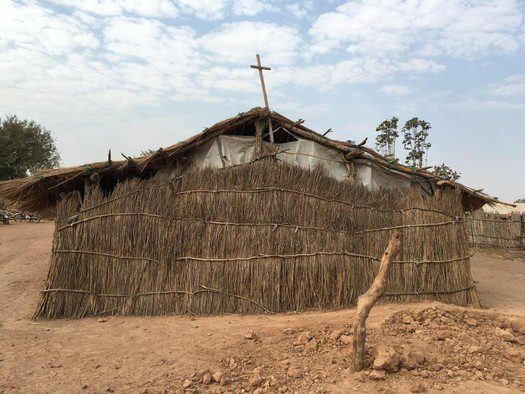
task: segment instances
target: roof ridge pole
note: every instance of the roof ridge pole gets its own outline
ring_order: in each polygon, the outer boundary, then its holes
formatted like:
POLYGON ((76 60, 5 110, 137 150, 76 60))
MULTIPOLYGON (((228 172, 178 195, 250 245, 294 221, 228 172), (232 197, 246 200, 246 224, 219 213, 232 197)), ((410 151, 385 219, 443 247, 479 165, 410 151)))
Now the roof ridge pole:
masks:
POLYGON ((273 129, 271 121, 271 116, 270 114, 267 93, 264 80, 263 71, 264 70, 270 71, 271 69, 270 67, 262 66, 261 64, 260 55, 256 53, 256 59, 257 65, 251 65, 250 67, 258 70, 263 96, 265 107, 268 111, 268 121, 269 131, 270 143, 273 144, 274 142, 273 129))

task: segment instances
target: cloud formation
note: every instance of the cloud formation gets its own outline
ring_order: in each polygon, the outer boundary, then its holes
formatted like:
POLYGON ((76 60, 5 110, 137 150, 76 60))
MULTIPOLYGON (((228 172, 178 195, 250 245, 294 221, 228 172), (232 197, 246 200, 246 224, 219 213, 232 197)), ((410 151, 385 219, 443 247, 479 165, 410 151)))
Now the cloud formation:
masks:
POLYGON ((510 0, 489 0, 472 2, 463 0, 445 0, 441 1, 427 0, 410 1, 396 0, 365 0, 347 2, 341 5, 333 12, 328 12, 319 16, 308 32, 315 42, 309 49, 315 53, 323 54, 342 47, 350 54, 373 57, 405 56, 409 54, 422 57, 450 56, 457 57, 469 57, 496 52, 507 53, 516 50, 520 45, 518 35, 522 19, 518 2, 510 0))

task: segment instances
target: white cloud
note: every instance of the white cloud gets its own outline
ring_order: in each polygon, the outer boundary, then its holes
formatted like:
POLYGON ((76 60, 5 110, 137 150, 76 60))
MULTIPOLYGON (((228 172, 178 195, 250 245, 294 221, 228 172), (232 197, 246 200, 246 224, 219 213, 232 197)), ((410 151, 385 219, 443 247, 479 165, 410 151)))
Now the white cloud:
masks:
POLYGON ((412 90, 409 86, 390 84, 392 85, 386 85, 381 88, 382 91, 390 95, 406 95, 412 92, 412 90))
POLYGON ((326 53, 343 45, 349 53, 371 57, 400 56, 407 53, 411 53, 416 56, 431 57, 442 55, 458 57, 472 57, 479 54, 494 53, 507 53, 515 50, 520 46, 518 37, 521 21, 521 13, 518 2, 514 0, 489 0, 474 2, 459 0, 436 1, 432 0, 409 1, 399 0, 365 0, 358 2, 348 2, 338 7, 335 12, 328 12, 319 16, 308 32, 315 42, 310 49, 316 53, 326 53))
POLYGON ((272 23, 256 22, 251 22, 243 21, 243 22, 223 24, 217 31, 210 32, 202 37, 200 41, 205 50, 217 57, 218 61, 230 63, 238 63, 247 65, 254 61, 254 54, 258 53, 262 56, 263 62, 274 65, 288 64, 295 60, 301 39, 298 30, 293 27, 280 25, 272 23))
POLYGON ((291 13, 294 17, 299 18, 299 19, 304 18, 310 14, 311 14, 314 8, 313 5, 313 0, 305 0, 307 1, 297 2, 286 5, 286 7, 287 11, 291 13))
POLYGON ((224 18, 227 10, 228 2, 225 0, 178 0, 177 3, 178 5, 184 12, 193 14, 197 17, 203 19, 215 20, 224 18))
POLYGON ((502 82, 489 85, 489 92, 494 95, 498 96, 515 97, 525 97, 525 74, 517 74, 505 78, 502 82))
POLYGON ((464 95, 452 105, 456 108, 469 111, 496 110, 523 110, 525 107, 525 74, 516 74, 505 78, 501 81, 490 84, 484 88, 464 95))
POLYGON ((146 0, 50 0, 55 4, 101 16, 118 16, 122 15, 148 17, 156 17, 173 18, 179 16, 181 13, 194 15, 198 18, 206 20, 219 20, 225 18, 228 14, 253 16, 265 10, 275 11, 278 8, 272 4, 260 0, 146 0))
POLYGON ((232 10, 235 15, 241 15, 254 16, 264 11, 276 11, 279 9, 271 4, 262 1, 256 0, 234 0, 232 3, 232 10))
POLYGON ((173 2, 169 0, 51 0, 53 3, 69 7, 98 15, 109 16, 114 16, 121 15, 125 13, 148 17, 177 17, 178 11, 173 2))
POLYGON ((508 110, 512 111, 517 110, 521 110, 525 108, 525 103, 520 103, 507 100, 500 100, 477 98, 466 98, 466 99, 457 101, 450 104, 450 108, 463 110, 468 111, 475 111, 498 110, 508 110))

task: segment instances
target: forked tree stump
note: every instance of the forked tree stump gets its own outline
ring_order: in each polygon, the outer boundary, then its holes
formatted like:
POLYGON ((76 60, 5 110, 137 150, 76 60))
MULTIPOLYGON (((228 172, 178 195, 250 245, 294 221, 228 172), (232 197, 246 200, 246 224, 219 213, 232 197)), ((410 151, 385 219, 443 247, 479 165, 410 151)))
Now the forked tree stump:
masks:
POLYGON ((366 321, 372 308, 383 293, 386 285, 388 274, 391 264, 399 253, 401 248, 401 240, 399 232, 395 231, 392 236, 386 249, 382 257, 380 264, 379 271, 369 289, 357 299, 357 310, 353 327, 353 353, 354 369, 356 372, 365 369, 366 353, 366 321))

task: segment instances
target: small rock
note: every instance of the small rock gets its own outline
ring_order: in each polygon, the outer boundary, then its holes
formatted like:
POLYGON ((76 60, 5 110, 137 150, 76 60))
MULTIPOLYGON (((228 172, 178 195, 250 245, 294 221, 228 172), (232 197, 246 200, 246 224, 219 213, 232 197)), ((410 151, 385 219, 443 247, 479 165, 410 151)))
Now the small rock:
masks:
POLYGON ((257 339, 257 335, 252 331, 250 331, 244 335, 244 339, 251 340, 255 340, 257 339))
POLYGON ((421 383, 419 383, 411 388, 411 392, 414 393, 423 393, 427 391, 425 386, 421 383))
POLYGON ((506 341, 511 342, 516 342, 516 340, 513 334, 506 330, 496 327, 495 330, 495 334, 506 341))
POLYGON ((96 320, 100 323, 108 322, 107 321, 107 320, 103 318, 100 318, 96 320))
POLYGON ((192 386, 193 384, 193 382, 189 379, 185 379, 183 383, 183 388, 187 389, 188 388, 192 386))
POLYGON ((301 370, 297 368, 296 368, 293 367, 289 368, 287 372, 287 376, 294 378, 301 378, 303 377, 303 373, 301 370))
POLYGON ((331 340, 335 342, 336 341, 343 335, 346 334, 346 330, 342 329, 338 330, 336 330, 331 333, 330 338, 331 340))
POLYGON ((385 380, 386 378, 386 372, 383 370, 372 370, 369 375, 368 375, 370 379, 375 380, 385 380))
POLYGON ((236 362, 235 358, 232 357, 229 361, 229 367, 231 370, 235 370, 238 366, 237 362, 236 362))
POLYGON ((480 346, 476 346, 474 345, 469 347, 468 351, 470 354, 479 353, 481 352, 483 348, 480 346))
POLYGON ((474 327, 478 326, 479 322, 475 319, 471 318, 467 318, 466 320, 465 318, 465 323, 470 326, 473 327, 474 327))
POLYGON ((223 376, 224 375, 222 371, 216 371, 212 376, 213 380, 218 383, 220 383, 223 376))
POLYGON ((515 318, 517 319, 511 321, 510 323, 510 327, 514 330, 513 331, 521 335, 525 335, 525 318, 515 318))
POLYGON ((313 336, 310 331, 302 331, 297 338, 297 343, 301 344, 304 343, 308 342, 309 340, 313 338, 313 336))
POLYGON ((509 360, 518 363, 520 363, 524 361, 524 357, 520 350, 510 347, 508 347, 504 350, 503 355, 504 357, 509 360))
POLYGON ((308 341, 305 347, 306 349, 311 350, 317 350, 318 346, 318 341, 315 339, 310 339, 312 340, 308 341))
POLYGON ((355 373, 355 379, 359 382, 363 383, 365 380, 365 375, 363 371, 362 371, 355 373))
POLYGON ((209 373, 205 373, 202 378, 202 383, 206 385, 209 385, 212 381, 212 375, 209 373))
POLYGON ((339 341, 346 345, 348 345, 352 343, 353 337, 349 335, 341 335, 339 339, 339 341))
POLYGON ((416 351, 409 351, 404 354, 403 355, 401 361, 401 366, 409 370, 416 368, 421 365, 426 361, 426 357, 421 353, 416 351))
POLYGON ((402 323, 407 325, 411 324, 414 320, 410 315, 404 315, 402 319, 402 323))
POLYGON ((383 370, 391 372, 395 372, 399 370, 400 362, 400 356, 396 353, 394 349, 390 347, 380 346, 375 349, 376 354, 373 364, 373 368, 376 370, 383 370))
POLYGON ((262 384, 263 380, 259 375, 258 377, 254 377, 249 380, 250 386, 254 388, 258 387, 262 384))

